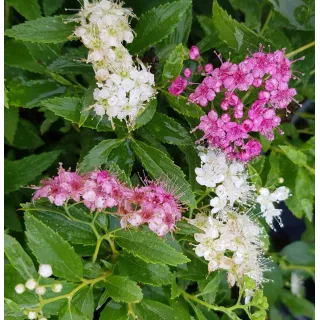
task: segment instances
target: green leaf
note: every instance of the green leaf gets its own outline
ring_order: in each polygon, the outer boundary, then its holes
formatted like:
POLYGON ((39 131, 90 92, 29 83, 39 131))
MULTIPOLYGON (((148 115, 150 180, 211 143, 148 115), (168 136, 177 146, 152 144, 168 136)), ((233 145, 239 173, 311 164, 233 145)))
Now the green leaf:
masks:
POLYGON ((7 320, 21 320, 25 319, 25 316, 23 312, 23 308, 22 308, 16 303, 12 300, 5 298, 4 299, 4 319, 7 320))
POLYGON ((145 109, 141 115, 137 117, 134 129, 137 129, 143 126, 149 122, 153 117, 156 111, 157 105, 157 99, 152 99, 154 100, 149 101, 147 105, 146 104, 145 109))
POLYGON ((73 244, 95 245, 97 240, 95 235, 91 228, 88 224, 70 220, 64 214, 62 209, 56 207, 51 205, 47 205, 36 202, 32 204, 26 204, 22 205, 26 212, 27 212, 42 222, 56 232, 62 237, 69 242, 73 244))
POLYGON ((281 270, 278 265, 271 260, 267 263, 266 267, 270 270, 263 273, 263 277, 267 280, 264 284, 263 287, 263 292, 266 297, 267 297, 269 305, 273 305, 277 300, 279 297, 281 293, 281 291, 284 285, 283 277, 281 271, 281 270))
POLYGON ((57 97, 55 98, 50 99, 43 101, 42 102, 42 106, 43 105, 49 110, 53 112, 57 115, 62 117, 65 119, 70 121, 74 123, 78 123, 80 119, 80 115, 81 101, 79 98, 71 97, 57 97))
POLYGON ((93 169, 97 168, 103 164, 107 163, 109 154, 112 150, 120 145, 125 142, 121 139, 108 139, 110 140, 105 140, 101 142, 90 151, 87 156, 85 156, 83 160, 80 164, 79 166, 79 170, 83 172, 88 172, 93 169))
POLYGON ((160 286, 169 284, 171 275, 170 271, 168 267, 160 264, 150 264, 130 254, 124 252, 120 257, 117 263, 117 267, 120 275, 127 276, 131 279, 135 281, 156 286, 160 286))
POLYGON ((179 167, 175 165, 171 159, 170 159, 162 152, 139 141, 132 141, 132 146, 135 153, 142 163, 147 172, 151 175, 153 179, 165 179, 166 183, 168 183, 168 187, 174 189, 178 187, 177 196, 181 195, 180 200, 185 203, 192 207, 196 207, 195 197, 188 182, 185 180, 185 176, 179 167))
POLYGON ((110 164, 115 163, 118 165, 121 170, 123 170, 126 175, 130 177, 133 164, 134 164, 134 155, 130 147, 130 141, 126 140, 119 145, 112 149, 108 157, 108 161, 107 166, 110 164))
POLYGON ((157 264, 167 264, 175 266, 190 261, 187 257, 177 251, 163 240, 158 238, 154 233, 142 231, 137 231, 133 229, 129 231, 122 230, 115 233, 116 241, 123 249, 137 257, 147 262, 157 264))
POLYGON ((5 31, 5 35, 12 37, 19 40, 26 41, 42 43, 60 43, 68 41, 68 37, 72 35, 75 26, 74 22, 65 23, 71 16, 64 16, 44 17, 36 20, 28 21, 24 23, 17 25, 13 26, 12 28, 5 31))
POLYGON ((42 5, 44 13, 47 16, 49 16, 56 12, 59 8, 61 8, 64 2, 64 0, 54 0, 56 1, 48 0, 42 0, 42 5))
POLYGON ((29 1, 21 0, 6 0, 6 4, 13 7, 24 17, 28 20, 33 20, 41 17, 41 12, 40 7, 37 0, 27 0, 29 1))
POLYGON ((302 241, 296 241, 284 247, 280 252, 282 256, 286 258, 287 261, 294 265, 301 265, 314 266, 315 262, 315 256, 313 251, 312 253, 312 248, 306 243, 302 241))
POLYGON ((127 277, 117 276, 112 276, 105 278, 105 287, 109 295, 114 301, 119 302, 136 303, 142 300, 143 296, 141 288, 133 281, 128 279, 127 277))
POLYGON ((165 96, 170 106, 177 112, 186 116, 195 118, 199 118, 203 115, 205 115, 204 111, 197 105, 188 101, 187 97, 182 96, 178 96, 178 97, 172 95, 168 92, 162 92, 165 96))
POLYGON ((22 186, 24 186, 37 177, 45 170, 56 160, 60 153, 59 149, 58 151, 46 152, 38 155, 34 155, 28 156, 20 160, 12 161, 5 159, 4 165, 5 171, 4 177, 5 183, 4 185, 5 193, 8 193, 17 190, 22 186))
POLYGON ((225 275, 224 273, 219 273, 203 288, 205 289, 201 290, 201 295, 210 294, 216 294, 218 290, 219 285, 225 275))
POLYGON ((99 320, 108 320, 112 319, 121 320, 128 320, 127 309, 124 304, 117 303, 113 301, 109 301, 106 305, 101 314, 99 318, 99 320))
POLYGON ((178 25, 181 19, 191 4, 191 0, 182 0, 168 3, 152 9, 141 16, 134 30, 137 34, 132 44, 128 48, 131 54, 136 54, 145 51, 149 47, 154 44, 166 38, 178 25))
POLYGON ((177 285, 176 278, 176 274, 175 271, 172 275, 171 286, 171 292, 170 299, 174 299, 178 297, 182 292, 182 290, 178 284, 177 285))
POLYGON ((289 1, 269 0, 273 5, 274 9, 282 15, 290 25, 295 27, 298 30, 314 30, 315 26, 315 0, 295 1, 289 1))
POLYGON ((88 318, 72 304, 72 302, 68 301, 68 302, 62 310, 60 311, 59 316, 59 320, 83 320, 88 318))
POLYGON ((190 224, 184 220, 181 220, 176 223, 177 230, 176 233, 179 234, 191 234, 193 235, 195 233, 203 233, 203 230, 200 229, 190 224))
POLYGON ((302 152, 301 151, 289 146, 283 146, 281 145, 279 146, 286 156, 295 164, 299 166, 303 166, 306 165, 307 159, 306 155, 302 152))
POLYGON ((253 0, 230 0, 230 4, 231 4, 233 8, 242 11, 245 15, 245 24, 248 28, 253 29, 259 29, 261 24, 261 11, 262 7, 261 2, 253 0))
POLYGON ((181 72, 183 66, 183 62, 185 54, 185 50, 183 45, 179 43, 176 47, 172 52, 169 57, 166 61, 163 70, 162 80, 163 84, 166 84, 168 80, 172 80, 179 76, 181 72))
POLYGON ((158 320, 167 320, 172 319, 173 312, 172 308, 164 304, 157 301, 149 300, 145 299, 140 302, 140 303, 136 305, 136 314, 138 315, 139 319, 158 320))
POLYGON ((121 170, 119 166, 115 163, 111 163, 108 167, 108 170, 111 175, 116 176, 118 180, 124 183, 131 188, 132 184, 129 178, 123 170, 121 170))
POLYGON ((11 40, 6 42, 4 54, 4 60, 5 64, 11 66, 21 68, 21 69, 37 73, 45 73, 45 70, 41 64, 36 61, 29 51, 25 44, 21 41, 11 40))
POLYGON ((4 223, 5 229, 9 229, 14 231, 21 232, 23 231, 20 216, 18 215, 17 208, 20 207, 19 203, 19 199, 16 199, 16 195, 14 194, 9 194, 4 196, 4 223))
POLYGON ((156 115, 144 128, 155 138, 159 140, 164 143, 182 145, 189 145, 194 144, 189 134, 185 128, 173 119, 161 113, 156 113, 156 115))
POLYGON ((37 127, 35 126, 30 122, 20 117, 17 128, 17 133, 14 138, 13 142, 11 145, 17 148, 22 149, 35 149, 43 145, 44 145, 44 141, 40 138, 37 127))
POLYGON ((93 105, 95 101, 93 97, 93 92, 95 88, 95 85, 90 85, 88 89, 86 91, 83 97, 83 99, 81 105, 82 105, 80 115, 79 123, 79 127, 81 127, 87 119, 90 113, 90 112, 88 109, 93 105))
POLYGON ((260 44, 262 44, 265 46, 272 45, 269 41, 254 32, 247 27, 242 23, 240 23, 230 17, 226 11, 221 8, 216 0, 214 0, 212 9, 213 17, 213 21, 215 26, 218 31, 220 39, 229 45, 228 46, 236 50, 246 56, 247 48, 257 50, 260 44))
POLYGON ((261 178, 259 174, 256 170, 252 165, 248 163, 247 165, 250 178, 250 179, 254 185, 258 188, 260 188, 262 186, 262 182, 261 178))
POLYGON ((75 252, 71 245, 50 228, 30 214, 26 214, 25 217, 26 233, 28 241, 28 244, 40 263, 51 265, 55 276, 61 277, 71 281, 79 281, 83 276, 83 265, 80 257, 75 252))
POLYGON ((52 96, 60 95, 65 92, 65 87, 51 80, 38 80, 36 81, 32 80, 27 81, 27 82, 10 87, 9 96, 10 101, 10 105, 15 106, 21 106, 25 108, 31 108, 35 107, 39 105, 41 101, 52 96))
POLYGON ((8 142, 12 144, 15 136, 18 124, 19 118, 19 109, 10 107, 12 108, 5 108, 4 111, 4 135, 8 142))
POLYGON ((203 314, 200 309, 195 306, 189 299, 188 301, 190 305, 191 305, 198 320, 207 320, 207 319, 203 314))
POLYGON ((16 239, 4 233, 4 249, 6 256, 10 262, 13 267, 20 273, 22 277, 26 280, 37 277, 37 273, 33 263, 31 259, 24 250, 16 239))
POLYGON ((85 315, 87 319, 93 319, 94 309, 94 302, 93 289, 91 286, 87 286, 76 293, 72 300, 72 303, 74 307, 84 315, 85 315))
POLYGON ((314 304, 307 300, 301 297, 297 297, 287 290, 282 290, 281 293, 281 299, 283 303, 287 306, 292 314, 297 317, 300 316, 304 316, 309 317, 311 318, 315 316, 315 308, 314 304))

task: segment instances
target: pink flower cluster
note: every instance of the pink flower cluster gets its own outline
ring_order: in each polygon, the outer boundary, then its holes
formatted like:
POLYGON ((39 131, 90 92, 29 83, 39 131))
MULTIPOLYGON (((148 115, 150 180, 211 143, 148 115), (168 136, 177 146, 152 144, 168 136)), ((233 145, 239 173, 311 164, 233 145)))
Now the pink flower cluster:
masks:
POLYGON ((33 197, 33 201, 40 198, 48 198, 50 202, 57 206, 61 206, 65 204, 70 200, 77 202, 81 202, 92 211, 103 211, 104 209, 117 207, 117 213, 121 218, 121 226, 125 227, 129 224, 133 226, 138 226, 144 224, 148 224, 149 228, 160 236, 163 236, 169 232, 174 230, 176 221, 181 219, 182 208, 175 196, 166 190, 164 183, 162 184, 150 181, 144 181, 145 185, 141 187, 137 187, 133 189, 126 186, 117 179, 104 170, 95 170, 89 173, 81 174, 76 172, 66 171, 61 164, 58 170, 58 175, 53 178, 41 181, 41 186, 32 188, 37 189, 33 197))
MULTIPOLYGON (((199 64, 198 69, 202 70, 204 78, 188 97, 190 102, 206 107, 210 101, 214 100, 217 94, 221 92, 224 96, 220 103, 222 113, 220 117, 217 112, 211 110, 208 115, 200 118, 200 124, 195 128, 204 131, 204 137, 212 146, 221 148, 231 158, 236 158, 245 162, 259 155, 261 150, 261 144, 249 136, 249 132, 259 132, 264 135, 270 140, 274 139, 274 128, 278 129, 281 120, 276 114, 276 109, 282 109, 287 108, 291 101, 298 102, 293 98, 296 94, 296 90, 288 87, 289 80, 296 77, 292 75, 291 64, 295 61, 290 61, 285 55, 285 49, 267 53, 263 52, 264 47, 260 46, 259 51, 248 56, 238 64, 233 64, 230 60, 223 62, 220 54, 221 67, 214 68, 212 64, 207 64, 203 67, 199 64), (236 92, 247 91, 252 88, 259 88, 258 97, 249 108, 248 113, 244 108, 244 103, 236 92)), ((195 84, 186 80, 193 74, 187 68, 184 73, 186 79, 180 76, 172 82, 168 90, 172 94, 177 96, 183 93, 188 84, 195 84)), ((199 61, 200 54, 198 49, 193 46, 190 50, 189 55, 190 59, 199 61)))

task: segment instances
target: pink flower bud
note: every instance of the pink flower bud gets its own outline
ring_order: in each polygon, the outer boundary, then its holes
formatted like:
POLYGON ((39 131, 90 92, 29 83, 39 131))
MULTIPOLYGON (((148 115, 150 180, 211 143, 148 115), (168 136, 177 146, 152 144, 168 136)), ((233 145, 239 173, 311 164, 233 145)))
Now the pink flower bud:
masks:
POLYGON ((184 71, 184 75, 186 78, 190 78, 192 75, 192 70, 190 68, 186 68, 184 71))
POLYGON ((200 52, 198 48, 199 47, 193 46, 192 46, 189 52, 189 56, 191 60, 195 60, 200 56, 200 52))
POLYGON ((211 64, 206 64, 204 67, 205 72, 208 73, 212 72, 213 70, 213 65, 211 64))

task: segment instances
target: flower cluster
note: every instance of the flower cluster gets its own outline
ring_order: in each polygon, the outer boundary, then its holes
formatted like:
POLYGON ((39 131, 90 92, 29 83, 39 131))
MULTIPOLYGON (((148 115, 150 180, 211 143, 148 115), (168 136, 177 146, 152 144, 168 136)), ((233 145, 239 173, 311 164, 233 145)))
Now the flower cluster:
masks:
POLYGON ((229 286, 237 285, 242 287, 245 274, 254 281, 257 288, 263 283, 263 272, 267 270, 263 256, 262 235, 262 230, 255 221, 251 220, 249 216, 245 214, 241 214, 229 209, 226 221, 200 213, 193 219, 188 219, 189 223, 204 231, 201 233, 195 233, 194 238, 199 244, 196 245, 195 252, 199 257, 204 257, 205 260, 209 261, 208 266, 208 271, 211 272, 218 270, 226 270, 229 286))
MULTIPOLYGON (((51 287, 52 292, 57 293, 61 292, 62 288, 63 290, 63 285, 60 283, 55 283, 48 285, 42 285, 37 281, 32 278, 27 280, 25 284, 18 284, 15 286, 15 290, 17 294, 23 294, 25 291, 27 289, 31 291, 35 290, 35 293, 39 296, 41 296, 45 294, 47 290, 46 287, 51 287)), ((40 263, 38 272, 41 278, 48 278, 53 274, 51 265, 47 264, 41 264, 40 263)), ((27 315, 28 319, 34 319, 45 320, 47 319, 43 316, 41 311, 39 312, 35 310, 27 310, 27 315)))
MULTIPOLYGON (((260 46, 259 51, 248 56, 237 65, 229 61, 223 62, 220 54, 221 67, 214 68, 212 64, 206 64, 203 68, 200 64, 198 68, 204 77, 202 81, 189 95, 189 101, 206 107, 210 101, 213 101, 218 93, 222 92, 224 96, 220 104, 222 112, 221 117, 216 111, 212 110, 207 115, 200 118, 200 124, 195 128, 203 131, 204 135, 201 140, 206 139, 211 146, 220 148, 231 158, 235 158, 245 162, 259 155, 262 147, 260 142, 250 137, 249 132, 259 132, 270 140, 274 139, 274 127, 281 133, 278 127, 282 119, 276 115, 276 109, 282 109, 287 108, 290 102, 295 101, 296 90, 288 87, 289 80, 294 77, 291 71, 291 66, 294 61, 290 61, 285 55, 285 49, 267 53, 263 52, 263 46, 260 46), (247 91, 255 88, 259 90, 257 100, 253 102, 246 114, 244 111, 244 100, 239 97, 238 92, 247 91)), ((172 82, 168 90, 172 95, 181 95, 184 91, 188 84, 195 84, 187 80, 192 74, 191 69, 186 69, 184 73, 185 78, 180 76, 172 82)), ((191 60, 200 60, 200 51, 194 46, 190 49, 189 56, 191 60)))
POLYGON ((228 159, 222 151, 209 147, 210 148, 199 147, 199 154, 201 161, 201 167, 195 169, 197 182, 211 189, 217 195, 209 201, 212 207, 211 214, 219 213, 222 218, 229 209, 236 206, 245 208, 254 207, 256 203, 260 204, 262 214, 265 218, 267 223, 272 227, 274 218, 281 224, 280 214, 282 209, 275 209, 273 202, 278 202, 286 200, 289 196, 289 192, 288 188, 281 186, 271 193, 267 188, 260 188, 257 193, 256 188, 253 184, 249 182, 249 176, 244 164, 234 159, 232 160, 228 159))
POLYGON ((96 78, 98 82, 98 87, 95 91, 94 98, 96 102, 92 107, 97 115, 102 117, 106 114, 111 120, 115 118, 126 121, 130 126, 134 125, 135 120, 142 111, 147 101, 153 98, 155 91, 153 88, 154 82, 154 77, 140 60, 136 65, 127 49, 124 47, 123 42, 132 43, 134 36, 130 26, 129 19, 135 17, 130 9, 122 7, 122 3, 118 2, 105 0, 90 2, 85 0, 83 7, 75 21, 81 24, 75 28, 74 35, 82 40, 83 43, 89 50, 87 61, 92 63, 96 78))
POLYGON ((48 198, 50 202, 58 206, 65 205, 70 200, 77 202, 83 202, 86 207, 93 211, 102 211, 108 208, 112 208, 117 207, 117 213, 121 218, 121 226, 126 227, 128 223, 133 226, 137 226, 143 224, 148 224, 149 228, 160 236, 163 236, 169 232, 174 230, 175 222, 181 219, 182 208, 175 196, 173 192, 170 192, 164 182, 160 182, 144 181, 145 185, 141 187, 137 187, 133 189, 126 186, 117 179, 104 170, 95 170, 91 172, 83 174, 67 171, 60 166, 57 177, 41 181, 41 187, 32 187, 37 189, 33 197, 34 200, 41 198, 48 198))

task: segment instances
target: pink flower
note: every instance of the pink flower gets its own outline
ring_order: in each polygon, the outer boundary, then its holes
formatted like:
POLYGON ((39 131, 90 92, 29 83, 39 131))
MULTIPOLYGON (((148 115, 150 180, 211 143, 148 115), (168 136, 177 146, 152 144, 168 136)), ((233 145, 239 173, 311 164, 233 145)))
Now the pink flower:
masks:
POLYGON ((191 60, 195 60, 198 59, 199 55, 200 57, 200 52, 198 48, 199 47, 193 46, 192 46, 189 52, 189 56, 191 60))
POLYGON ((173 95, 177 96, 181 95, 181 94, 185 89, 188 83, 186 79, 185 79, 180 76, 178 76, 172 83, 168 89, 169 92, 173 95))
POLYGON ((186 68, 184 71, 184 75, 186 78, 190 78, 192 75, 192 70, 190 68, 186 68))

